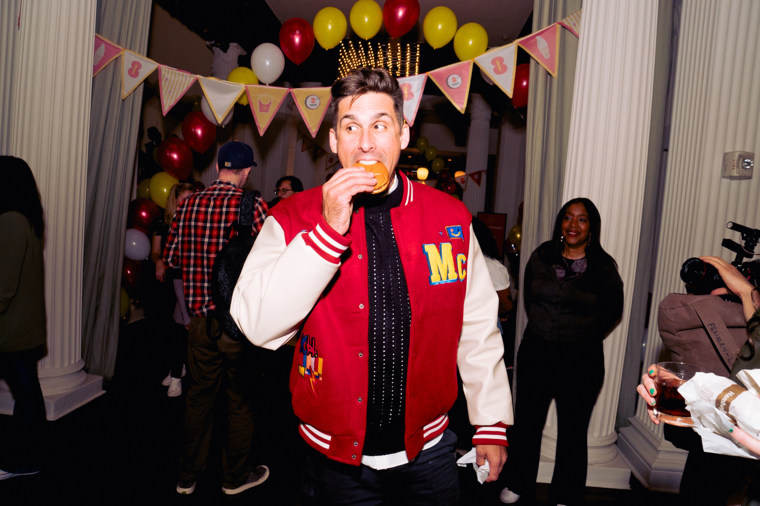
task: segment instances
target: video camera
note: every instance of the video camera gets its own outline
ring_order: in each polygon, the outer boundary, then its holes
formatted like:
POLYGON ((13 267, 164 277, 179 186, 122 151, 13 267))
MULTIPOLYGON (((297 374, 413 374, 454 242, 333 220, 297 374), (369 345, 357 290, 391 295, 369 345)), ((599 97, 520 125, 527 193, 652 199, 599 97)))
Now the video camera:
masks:
MULTIPOLYGON (((760 286, 760 260, 743 262, 744 258, 751 258, 755 255, 754 250, 760 240, 760 230, 729 221, 725 226, 729 229, 740 232, 743 245, 725 237, 722 242, 722 246, 736 253, 736 258, 731 263, 756 287, 760 286)), ((688 293, 701 295, 711 293, 715 288, 725 287, 725 284, 718 273, 715 267, 697 258, 688 258, 681 267, 680 276, 685 284, 688 293)))

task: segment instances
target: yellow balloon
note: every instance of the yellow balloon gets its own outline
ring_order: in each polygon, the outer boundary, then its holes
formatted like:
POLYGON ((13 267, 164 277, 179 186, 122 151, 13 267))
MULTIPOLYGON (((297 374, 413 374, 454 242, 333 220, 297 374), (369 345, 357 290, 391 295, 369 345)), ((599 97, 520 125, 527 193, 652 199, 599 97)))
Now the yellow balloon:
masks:
POLYGON ((363 39, 367 40, 375 36, 379 31, 382 25, 382 8, 373 0, 358 0, 351 9, 349 18, 352 29, 354 33, 363 39))
POLYGON ((167 199, 172 186, 179 183, 179 180, 163 171, 155 174, 150 180, 150 197, 160 208, 165 208, 167 199))
POLYGON ((457 30, 457 20, 455 14, 450 8, 443 6, 437 6, 429 11, 425 17, 423 23, 423 33, 427 42, 435 49, 442 47, 452 40, 457 30))
POLYGON ((485 29, 478 23, 471 22, 460 27, 456 32, 453 43, 455 52, 460 61, 464 61, 476 58, 486 51, 488 43, 488 35, 485 29))
POLYGON ((316 14, 312 23, 314 35, 317 41, 323 48, 328 50, 334 47, 346 36, 347 28, 347 22, 344 14, 338 9, 334 7, 325 7, 316 14))
POLYGON ((150 179, 143 179, 138 183, 137 188, 137 198, 150 198, 150 179))
MULTIPOLYGON (((250 68, 244 67, 237 67, 230 72, 226 80, 232 82, 247 85, 253 85, 260 84, 254 72, 250 68)), ((244 92, 236 102, 242 105, 248 105, 247 94, 244 92)))

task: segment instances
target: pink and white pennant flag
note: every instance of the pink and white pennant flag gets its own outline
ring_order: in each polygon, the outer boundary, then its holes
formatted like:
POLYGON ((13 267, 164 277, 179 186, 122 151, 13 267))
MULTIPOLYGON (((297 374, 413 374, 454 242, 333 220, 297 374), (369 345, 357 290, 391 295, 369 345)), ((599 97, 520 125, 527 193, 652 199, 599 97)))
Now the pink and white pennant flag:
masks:
POLYGON ((516 64, 516 44, 512 43, 507 45, 490 50, 475 58, 474 61, 489 78, 511 99, 513 95, 514 85, 514 79, 516 64))
POLYGON ((403 92, 404 101, 403 106, 403 110, 404 118, 408 125, 413 126, 423 94, 425 84, 428 76, 425 73, 417 75, 397 79, 403 92))
POLYGON ((428 72, 428 76, 441 90, 457 109, 460 113, 464 114, 468 101, 473 63, 472 59, 462 62, 453 64, 428 72))
POLYGON ((249 103, 259 133, 262 137, 287 96, 290 89, 278 87, 255 85, 246 85, 246 91, 249 103))
POLYGON ((121 98, 125 99, 157 68, 158 64, 154 61, 129 50, 125 50, 122 56, 122 87, 121 98))
POLYGON ((97 34, 96 33, 94 43, 93 66, 93 77, 99 73, 106 66, 116 58, 123 53, 123 48, 97 34))
POLYGON ((564 27, 577 37, 579 37, 579 35, 581 24, 581 14, 582 10, 579 10, 574 13, 564 18, 557 23, 564 27))
POLYGON ((197 78, 197 75, 193 74, 164 65, 159 65, 158 69, 159 77, 159 89, 163 115, 165 116, 168 112, 180 99, 187 91, 197 78))
POLYGON ((559 38, 558 34, 559 30, 559 23, 554 23, 548 27, 515 42, 526 51, 543 67, 553 76, 556 76, 557 66, 558 60, 559 38))
POLYGON ((211 77, 199 77, 199 82, 210 107, 218 123, 222 124, 227 115, 243 92, 245 88, 243 84, 229 82, 211 77))

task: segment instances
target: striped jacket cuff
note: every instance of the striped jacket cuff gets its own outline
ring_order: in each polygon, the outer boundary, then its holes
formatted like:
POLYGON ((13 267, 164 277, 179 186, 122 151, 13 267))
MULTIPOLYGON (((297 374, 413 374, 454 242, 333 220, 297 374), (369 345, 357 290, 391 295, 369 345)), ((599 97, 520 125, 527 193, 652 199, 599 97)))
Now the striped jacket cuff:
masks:
POLYGON ((333 230, 322 217, 313 230, 303 235, 305 243, 324 259, 334 264, 339 264, 341 255, 347 250, 350 244, 350 238, 342 236, 333 230))
POLYGON ((476 432, 472 439, 473 445, 488 445, 486 444, 494 445, 509 446, 507 440, 506 432, 507 426, 506 424, 500 422, 491 426, 476 426, 476 432))

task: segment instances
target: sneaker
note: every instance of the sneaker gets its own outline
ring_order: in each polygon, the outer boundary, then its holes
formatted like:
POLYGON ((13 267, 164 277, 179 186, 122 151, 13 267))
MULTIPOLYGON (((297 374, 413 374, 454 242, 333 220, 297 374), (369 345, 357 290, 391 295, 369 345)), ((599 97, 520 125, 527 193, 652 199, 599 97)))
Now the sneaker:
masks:
POLYGON ((189 480, 181 479, 177 482, 176 491, 178 494, 187 495, 193 494, 197 483, 193 480, 189 480))
POLYGON ((507 504, 511 504, 515 503, 520 499, 520 495, 512 491, 505 487, 501 492, 499 496, 500 502, 507 504))
POLYGON ((179 397, 182 393, 182 386, 181 379, 172 377, 170 380, 170 384, 167 393, 167 397, 179 397))
POLYGON ((34 470, 22 472, 15 472, 5 471, 0 468, 0 481, 11 478, 21 476, 34 475, 39 473, 39 470, 34 470))
POLYGON ((227 495, 235 495, 261 484, 266 481, 269 475, 269 470, 267 466, 263 465, 259 465, 251 472, 243 483, 236 487, 223 486, 222 489, 223 493, 227 495))
POLYGON ((171 376, 171 372, 161 381, 162 386, 166 386, 168 387, 170 385, 172 377, 171 376))

